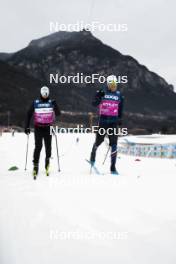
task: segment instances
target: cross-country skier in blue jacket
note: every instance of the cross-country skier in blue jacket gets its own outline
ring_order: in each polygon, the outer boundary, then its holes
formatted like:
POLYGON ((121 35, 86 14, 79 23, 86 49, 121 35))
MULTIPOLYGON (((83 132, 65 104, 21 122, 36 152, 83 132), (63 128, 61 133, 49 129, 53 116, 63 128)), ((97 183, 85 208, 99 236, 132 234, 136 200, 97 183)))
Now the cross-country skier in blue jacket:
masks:
POLYGON ((49 166, 51 154, 51 144, 52 136, 50 133, 50 126, 54 123, 55 119, 55 115, 56 116, 60 115, 60 110, 55 100, 50 99, 49 94, 49 88, 45 86, 43 86, 40 91, 40 99, 34 100, 31 105, 27 113, 25 124, 25 132, 26 134, 30 134, 30 121, 33 115, 34 119, 34 128, 35 146, 33 158, 33 165, 34 163, 33 175, 35 180, 38 173, 39 163, 40 154, 42 147, 43 139, 45 145, 46 155, 45 164, 46 174, 49 175, 49 166))
MULTIPOLYGON (((107 77, 107 85, 106 89, 104 89, 98 90, 92 103, 94 107, 95 106, 98 106, 99 110, 99 125, 98 123, 99 128, 97 133, 96 135, 96 139, 92 149, 90 160, 91 164, 95 164, 96 153, 97 149, 99 146, 104 140, 104 138, 107 133, 109 128, 111 129, 115 129, 122 124, 123 100, 124 102, 123 96, 122 96, 120 91, 117 90, 117 79, 115 75, 111 75, 107 77), (104 129, 105 133, 103 134, 98 131, 104 129)), ((111 173, 117 173, 116 169, 117 147, 117 142, 118 138, 117 133, 112 133, 112 135, 111 136, 109 132, 108 138, 109 136, 109 144, 111 148, 111 164, 110 169, 111 173)))

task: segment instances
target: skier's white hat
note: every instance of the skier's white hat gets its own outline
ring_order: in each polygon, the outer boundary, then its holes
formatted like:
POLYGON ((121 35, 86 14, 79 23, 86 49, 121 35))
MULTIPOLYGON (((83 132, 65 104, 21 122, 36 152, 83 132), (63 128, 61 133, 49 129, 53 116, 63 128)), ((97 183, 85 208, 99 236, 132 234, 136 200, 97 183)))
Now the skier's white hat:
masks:
POLYGON ((47 97, 49 96, 49 88, 47 86, 43 86, 40 91, 42 97, 48 98, 47 97))

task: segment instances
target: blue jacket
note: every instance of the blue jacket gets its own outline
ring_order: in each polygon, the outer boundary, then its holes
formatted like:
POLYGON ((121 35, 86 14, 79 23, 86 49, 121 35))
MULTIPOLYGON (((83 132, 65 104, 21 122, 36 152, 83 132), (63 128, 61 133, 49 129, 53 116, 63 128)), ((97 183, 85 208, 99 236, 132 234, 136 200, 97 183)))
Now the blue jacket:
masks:
POLYGON ((107 87, 106 89, 102 90, 98 90, 92 103, 93 106, 98 106, 99 108, 99 123, 102 124, 109 124, 114 123, 118 124, 118 121, 122 119, 124 97, 122 96, 120 91, 111 92, 107 87))

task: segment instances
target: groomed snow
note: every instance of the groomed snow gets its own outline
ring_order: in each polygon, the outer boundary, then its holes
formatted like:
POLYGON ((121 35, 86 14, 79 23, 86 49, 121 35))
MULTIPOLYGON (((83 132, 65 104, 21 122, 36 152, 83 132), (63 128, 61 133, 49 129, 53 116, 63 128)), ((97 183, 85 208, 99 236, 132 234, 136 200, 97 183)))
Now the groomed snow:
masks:
POLYGON ((53 139, 53 158, 51 162, 51 175, 47 178, 44 173, 44 150, 42 151, 40 173, 37 180, 33 180, 31 174, 32 168, 33 134, 30 135, 28 165, 28 170, 24 171, 26 140, 26 134, 17 134, 13 137, 7 133, 0 137, 0 258, 0 264, 74 264, 99 264, 118 264, 157 264, 176 264, 175 246, 176 242, 176 193, 175 189, 176 183, 176 161, 172 159, 146 158, 139 158, 141 161, 135 161, 136 157, 119 155, 117 164, 120 175, 116 176, 109 175, 109 158, 103 167, 102 164, 107 148, 106 144, 102 144, 97 153, 97 167, 104 174, 98 175, 94 173, 89 174, 89 164, 84 160, 89 157, 95 135, 58 134, 61 172, 57 172, 57 165, 55 141, 53 139), (20 168, 16 171, 7 171, 13 165, 20 168), (75 143, 78 136, 80 143, 75 143))

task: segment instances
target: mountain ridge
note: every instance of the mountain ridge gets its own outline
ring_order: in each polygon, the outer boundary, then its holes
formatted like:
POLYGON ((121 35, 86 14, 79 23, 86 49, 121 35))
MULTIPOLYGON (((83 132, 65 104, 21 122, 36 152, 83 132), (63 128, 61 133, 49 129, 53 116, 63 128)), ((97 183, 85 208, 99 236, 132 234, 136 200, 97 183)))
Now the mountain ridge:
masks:
MULTIPOLYGON (((49 77, 50 73, 62 75, 75 75, 79 72, 85 75, 95 73, 106 76, 110 74, 120 75, 124 75, 128 76, 128 84, 119 84, 118 87, 122 92, 126 98, 125 108, 126 114, 130 113, 135 114, 140 113, 150 119, 150 116, 163 115, 166 119, 170 116, 176 115, 176 111, 175 107, 176 101, 176 95, 173 91, 173 86, 167 83, 165 79, 154 72, 149 70, 146 66, 141 64, 130 55, 125 55, 105 44, 101 41, 93 36, 90 32, 84 31, 79 32, 58 32, 42 38, 31 41, 27 47, 15 53, 3 60, 12 70, 16 69, 30 78, 35 82, 50 86, 53 95, 61 101, 61 107, 66 111, 80 111, 84 112, 95 111, 91 105, 91 101, 96 89, 105 86, 98 83, 92 84, 56 84, 49 84, 49 77)), ((133 123, 134 126, 140 124, 137 120, 137 124, 133 123)))

